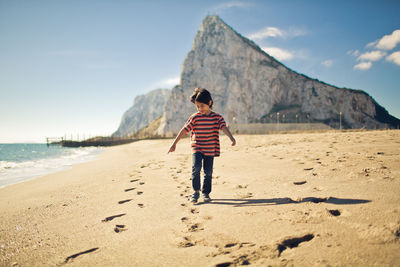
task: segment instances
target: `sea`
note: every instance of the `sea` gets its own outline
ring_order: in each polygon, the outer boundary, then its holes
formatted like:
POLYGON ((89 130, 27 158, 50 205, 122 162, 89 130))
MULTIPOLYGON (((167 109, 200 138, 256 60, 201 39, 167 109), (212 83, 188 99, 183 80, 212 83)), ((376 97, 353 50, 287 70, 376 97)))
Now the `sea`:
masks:
POLYGON ((25 181, 48 174, 69 168, 74 164, 80 163, 93 160, 103 151, 101 148, 95 147, 72 148, 62 147, 61 145, 31 144, 26 143, 24 144, 0 144, 0 188, 13 184, 25 181))

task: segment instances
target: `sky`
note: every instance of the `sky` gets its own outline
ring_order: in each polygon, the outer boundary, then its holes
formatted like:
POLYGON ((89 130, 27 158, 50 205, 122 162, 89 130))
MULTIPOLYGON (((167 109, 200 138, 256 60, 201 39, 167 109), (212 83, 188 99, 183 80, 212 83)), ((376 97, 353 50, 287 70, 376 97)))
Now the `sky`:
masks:
POLYGON ((265 51, 294 71, 338 87, 364 90, 393 115, 400 119, 400 1, 344 0, 327 1, 299 0, 198 1, 182 0, 147 1, 131 0, 0 0, 0 143, 27 142, 45 142, 45 137, 57 137, 80 138, 101 135, 109 135, 117 130, 124 112, 132 106, 135 97, 158 88, 171 88, 178 83, 183 62, 192 45, 195 36, 205 15, 217 15, 240 34, 251 39, 265 51))

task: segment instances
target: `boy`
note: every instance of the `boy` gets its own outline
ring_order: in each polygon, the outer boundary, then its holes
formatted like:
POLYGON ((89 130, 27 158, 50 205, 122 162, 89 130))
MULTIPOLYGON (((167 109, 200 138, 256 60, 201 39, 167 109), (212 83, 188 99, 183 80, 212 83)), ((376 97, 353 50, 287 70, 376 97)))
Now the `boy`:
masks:
POLYGON ((225 121, 221 115, 211 110, 213 103, 211 95, 205 88, 196 88, 190 99, 192 103, 196 105, 198 112, 191 115, 188 120, 175 139, 168 152, 174 152, 176 148, 176 145, 182 137, 191 131, 191 145, 193 153, 192 176, 192 186, 195 191, 191 197, 192 203, 197 203, 200 196, 200 172, 203 164, 204 175, 204 179, 202 191, 204 200, 206 203, 211 201, 209 194, 211 194, 213 165, 214 157, 218 157, 220 154, 219 131, 220 129, 230 138, 233 147, 236 143, 236 141, 226 126, 225 121))

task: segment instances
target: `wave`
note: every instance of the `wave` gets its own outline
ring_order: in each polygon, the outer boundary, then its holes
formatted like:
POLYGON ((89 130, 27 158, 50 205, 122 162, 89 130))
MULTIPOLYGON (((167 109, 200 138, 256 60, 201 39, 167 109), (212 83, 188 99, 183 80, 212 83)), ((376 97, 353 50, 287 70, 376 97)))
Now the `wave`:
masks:
POLYGON ((42 158, 31 160, 20 161, 20 162, 12 160, 4 160, 0 161, 0 188, 9 185, 32 179, 36 177, 70 168, 72 165, 92 160, 100 153, 102 152, 102 149, 93 147, 87 148, 67 149, 60 154, 49 158, 42 158))

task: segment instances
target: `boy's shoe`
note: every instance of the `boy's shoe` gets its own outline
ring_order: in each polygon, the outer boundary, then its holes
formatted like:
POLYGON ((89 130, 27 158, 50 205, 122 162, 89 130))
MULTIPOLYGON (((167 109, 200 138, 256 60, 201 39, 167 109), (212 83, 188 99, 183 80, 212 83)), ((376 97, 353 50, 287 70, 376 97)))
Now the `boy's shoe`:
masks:
POLYGON ((191 202, 196 203, 197 203, 198 200, 200 196, 200 193, 198 192, 196 192, 192 194, 191 198, 191 202))
POLYGON ((208 195, 210 194, 207 194, 203 193, 203 196, 204 202, 210 202, 211 200, 210 196, 208 195))

